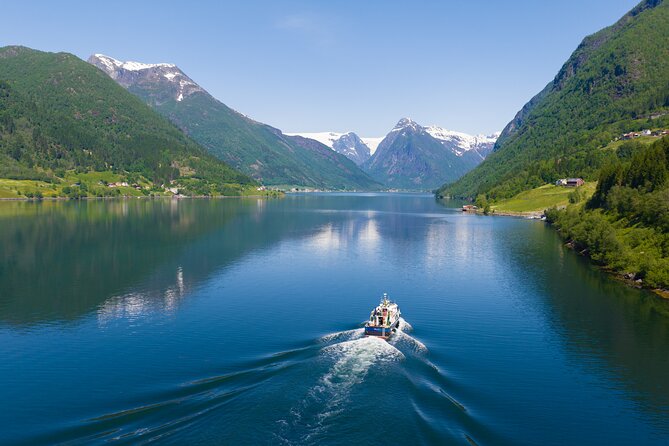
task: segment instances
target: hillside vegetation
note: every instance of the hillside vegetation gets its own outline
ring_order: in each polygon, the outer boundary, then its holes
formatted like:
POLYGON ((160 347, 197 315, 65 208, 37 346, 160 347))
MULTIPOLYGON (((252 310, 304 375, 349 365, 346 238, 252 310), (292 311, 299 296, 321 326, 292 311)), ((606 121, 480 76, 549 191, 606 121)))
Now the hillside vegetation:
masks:
POLYGON ((593 182, 584 185, 578 188, 570 188, 561 186, 549 185, 541 186, 537 188, 522 192, 512 198, 499 201, 491 206, 491 212, 497 212, 518 213, 541 212, 552 207, 565 207, 570 204, 582 203, 592 195, 597 185, 593 182))
POLYGON ((141 69, 126 69, 124 63, 102 55, 90 56, 89 61, 174 124, 214 156, 266 185, 286 185, 307 186, 312 188, 346 190, 359 189, 368 190, 382 187, 346 157, 315 141, 310 142, 303 138, 285 135, 279 130, 251 119, 227 106, 213 97, 177 67, 169 64, 146 65, 141 69))
POLYGON ((22 47, 0 47, 0 178, 19 180, 37 180, 66 187, 65 183, 72 175, 90 172, 109 172, 139 185, 144 184, 158 187, 171 184, 191 193, 221 193, 232 184, 254 185, 253 180, 213 157, 179 130, 97 69, 68 53, 46 53, 22 47))
POLYGON ((252 120, 234 111, 205 92, 198 92, 181 101, 169 100, 159 104, 153 104, 138 85, 129 90, 140 96, 206 148, 214 155, 267 185, 290 184, 331 189, 377 189, 381 187, 355 165, 351 160, 321 144, 306 144, 303 138, 283 135, 280 131, 269 126, 252 120))
POLYGON ((548 221, 557 227, 562 235, 578 250, 589 255, 594 261, 644 285, 655 288, 669 289, 669 138, 665 138, 649 146, 638 146, 636 151, 631 152, 622 146, 616 152, 616 159, 602 168, 599 174, 599 180, 594 194, 584 208, 569 207, 565 210, 549 209, 546 214, 548 221))
POLYGON ((599 168, 614 158, 613 151, 599 150, 624 133, 644 129, 669 127, 669 3, 661 0, 645 0, 612 26, 586 38, 571 56, 553 80, 519 112, 503 131, 492 154, 478 167, 455 183, 441 188, 437 194, 472 198, 482 194, 489 200, 509 198, 524 190, 531 189, 563 177, 579 176, 592 181, 597 179, 599 168))

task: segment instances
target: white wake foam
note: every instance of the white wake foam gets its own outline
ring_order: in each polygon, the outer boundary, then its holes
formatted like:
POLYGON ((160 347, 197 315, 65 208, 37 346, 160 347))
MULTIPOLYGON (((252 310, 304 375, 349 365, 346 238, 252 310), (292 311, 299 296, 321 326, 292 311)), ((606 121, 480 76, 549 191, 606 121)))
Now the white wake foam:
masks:
POLYGON ((427 347, 421 342, 406 333, 413 331, 413 327, 406 321, 402 318, 400 318, 400 322, 396 333, 389 339, 389 343, 398 348, 407 348, 412 352, 421 354, 427 352, 427 347))
POLYGON ((355 329, 338 332, 325 335, 319 338, 319 342, 324 343, 328 343, 336 341, 347 341, 364 337, 364 328, 359 328, 355 329))
MULTIPOLYGON (((405 355, 395 347, 384 340, 376 337, 363 337, 363 329, 349 331, 348 336, 356 336, 356 339, 345 341, 326 346, 321 351, 321 355, 326 361, 335 361, 328 370, 308 392, 306 397, 299 405, 290 411, 294 421, 286 423, 289 429, 294 429, 300 439, 300 443, 311 443, 318 434, 326 429, 326 422, 329 418, 338 414, 346 409, 346 403, 353 387, 362 383, 372 367, 380 364, 403 360, 405 355)), ((348 332, 340 332, 332 339, 341 338, 342 334, 348 332)))
POLYGON ((348 396, 349 391, 353 386, 362 382, 372 366, 377 363, 397 361, 404 359, 404 354, 395 347, 384 340, 374 337, 366 337, 358 339, 339 343, 326 347, 321 351, 328 357, 333 358, 335 362, 328 372, 322 377, 312 391, 312 395, 326 398, 331 409, 333 409, 348 396))
POLYGON ((394 336, 390 338, 389 343, 399 348, 404 348, 405 346, 413 352, 422 354, 428 351, 427 347, 421 342, 409 335, 402 331, 398 330, 394 336))
POLYGON ((407 332, 412 332, 413 328, 411 324, 402 318, 400 317, 399 325, 398 330, 406 333, 407 332))

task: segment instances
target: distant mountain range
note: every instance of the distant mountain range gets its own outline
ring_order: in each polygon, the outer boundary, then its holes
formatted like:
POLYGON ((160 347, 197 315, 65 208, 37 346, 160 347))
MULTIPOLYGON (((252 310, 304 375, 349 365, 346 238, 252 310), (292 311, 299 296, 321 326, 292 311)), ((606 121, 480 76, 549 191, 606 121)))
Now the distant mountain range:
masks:
POLYGON ((402 118, 382 141, 372 157, 363 164, 363 168, 374 178, 390 187, 408 189, 433 189, 446 182, 456 180, 483 161, 494 145, 497 135, 475 137, 461 133, 448 131, 438 127, 424 127, 409 118, 402 118))
POLYGON ((354 132, 343 133, 329 132, 322 132, 320 133, 286 133, 290 135, 300 136, 315 140, 329 147, 339 153, 347 157, 359 165, 363 164, 366 160, 370 158, 375 149, 383 138, 364 138, 360 137, 354 132))
POLYGON ((474 136, 459 132, 450 131, 436 126, 424 127, 405 117, 383 138, 362 138, 352 132, 344 133, 329 132, 315 133, 295 133, 299 135, 316 140, 353 160, 378 181, 390 187, 406 189, 433 189, 447 181, 452 181, 460 177, 480 163, 491 153, 499 133, 488 136, 482 135, 474 136))
POLYGON ((284 135, 280 130, 253 120, 227 106, 213 97, 174 64, 148 64, 136 62, 123 62, 101 54, 90 56, 88 61, 105 72, 113 79, 171 121, 216 156, 250 176, 268 185, 293 185, 327 189, 348 190, 355 189, 362 190, 379 189, 380 185, 348 158, 333 151, 324 145, 298 136, 284 135))

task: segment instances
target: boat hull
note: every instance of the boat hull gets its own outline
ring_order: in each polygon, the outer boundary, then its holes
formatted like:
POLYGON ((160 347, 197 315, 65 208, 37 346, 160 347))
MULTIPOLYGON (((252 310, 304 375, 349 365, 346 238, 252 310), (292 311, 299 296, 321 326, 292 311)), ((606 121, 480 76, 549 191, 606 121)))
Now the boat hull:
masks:
POLYGON ((375 336, 379 337, 386 338, 390 337, 396 330, 399 325, 399 321, 390 327, 370 326, 369 325, 364 327, 364 332, 365 336, 375 336))

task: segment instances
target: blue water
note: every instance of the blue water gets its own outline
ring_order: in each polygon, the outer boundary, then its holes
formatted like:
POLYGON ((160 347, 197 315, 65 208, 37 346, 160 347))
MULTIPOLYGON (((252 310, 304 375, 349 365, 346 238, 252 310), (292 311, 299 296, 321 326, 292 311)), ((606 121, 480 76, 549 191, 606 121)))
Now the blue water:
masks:
POLYGON ((625 287, 564 247, 554 231, 537 221, 465 214, 424 194, 305 194, 274 200, 144 200, 49 203, 0 203, 0 444, 288 444, 455 444, 460 445, 669 444, 669 304, 650 293, 625 287), (404 316, 401 332, 388 342, 362 336, 362 324, 384 291, 399 303, 404 316))

